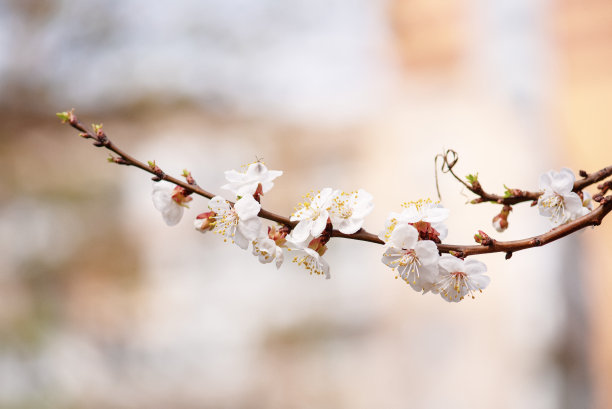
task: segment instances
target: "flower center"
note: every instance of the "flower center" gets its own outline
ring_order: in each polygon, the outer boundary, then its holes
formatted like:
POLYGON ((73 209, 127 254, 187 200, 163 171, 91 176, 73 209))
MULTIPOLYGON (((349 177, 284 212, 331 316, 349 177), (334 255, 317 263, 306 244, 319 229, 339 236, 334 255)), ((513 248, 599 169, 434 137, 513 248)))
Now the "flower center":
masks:
POLYGON ((419 269, 422 263, 420 261, 418 257, 413 249, 401 249, 405 253, 396 260, 393 263, 400 267, 398 270, 400 274, 399 275, 402 279, 408 283, 416 284, 416 280, 420 278, 419 269))
POLYGON ((465 294, 469 294, 473 298, 475 298, 474 294, 476 290, 483 292, 470 278, 465 272, 457 271, 451 273, 439 282, 439 287, 443 294, 447 297, 455 299, 459 298, 461 300, 463 299, 465 294))
POLYGON ((565 217, 565 205, 563 197, 556 193, 555 194, 541 201, 541 205, 545 208, 550 209, 551 213, 551 220, 554 222, 564 221, 565 217))
POLYGON ((234 236, 236 228, 239 222, 239 218, 234 208, 226 212, 217 214, 213 217, 215 220, 215 228, 213 231, 224 236, 234 236))
POLYGON ((314 257, 308 255, 300 257, 298 256, 294 257, 292 261, 298 265, 304 267, 311 274, 323 275, 324 273, 321 263, 314 257))

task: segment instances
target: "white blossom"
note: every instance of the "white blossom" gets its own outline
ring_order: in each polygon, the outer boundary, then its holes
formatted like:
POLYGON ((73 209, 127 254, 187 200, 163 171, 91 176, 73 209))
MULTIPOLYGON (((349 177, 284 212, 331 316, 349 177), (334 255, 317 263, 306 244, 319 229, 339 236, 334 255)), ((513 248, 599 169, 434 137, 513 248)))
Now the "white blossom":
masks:
POLYGON ((248 165, 246 172, 240 172, 233 170, 225 171, 225 178, 229 183, 222 186, 222 188, 230 191, 238 197, 239 196, 254 195, 259 184, 262 184, 262 193, 267 193, 274 185, 273 180, 282 175, 283 171, 274 170, 270 170, 260 161, 248 165))
POLYGON ((409 225, 401 225, 394 229, 382 258, 382 262, 393 269, 397 269, 398 275, 416 291, 422 291, 426 292, 432 289, 437 273, 439 254, 436 244, 430 240, 418 240, 419 234, 415 227, 409 225))
POLYGON ((263 264, 266 264, 276 260, 276 264, 277 270, 281 266, 284 260, 283 250, 278 246, 276 244, 274 240, 270 239, 267 235, 263 235, 254 240, 253 241, 252 251, 253 255, 258 256, 259 261, 263 264))
POLYGON ((539 181, 540 188, 543 192, 538 201, 538 205, 539 213, 544 216, 549 217, 553 225, 557 226, 582 216, 588 213, 589 209, 583 206, 583 202, 580 198, 577 193, 573 192, 575 177, 572 171, 567 168, 563 168, 560 172, 552 171, 542 174, 539 181))
POLYGON ((480 292, 490 284, 490 278, 484 274, 487 270, 486 265, 480 261, 471 259, 464 260, 448 254, 444 254, 440 258, 438 262, 439 267, 437 280, 433 292, 439 292, 444 299, 450 302, 458 302, 464 298, 468 294, 474 299, 474 292, 480 292))
POLYGON ((160 182, 153 185, 152 200, 155 208, 161 212, 163 219, 168 226, 173 226, 179 223, 184 213, 185 203, 189 202, 192 198, 184 195, 184 191, 180 186, 173 187, 169 184, 160 182))
POLYGON ((444 240, 448 234, 448 230, 446 226, 443 222, 448 218, 450 211, 442 206, 439 202, 434 202, 430 199, 413 202, 403 203, 404 210, 400 213, 391 212, 387 218, 384 231, 379 234, 379 238, 385 242, 389 241, 393 231, 397 226, 404 225, 408 225, 413 223, 424 222, 430 223, 433 228, 439 233, 439 239, 444 240))
POLYGON ((307 247, 290 247, 289 250, 297 253, 291 261, 303 267, 311 274, 322 275, 327 279, 331 278, 330 277, 329 265, 317 251, 307 247))
POLYGON ((329 210, 332 193, 332 188, 324 188, 316 194, 308 194, 306 197, 309 201, 299 204, 297 209, 292 215, 290 221, 300 221, 293 229, 291 233, 291 241, 296 242, 304 242, 311 236, 315 238, 321 235, 325 228, 329 217, 329 210))
POLYGON ((358 191, 349 193, 338 191, 333 192, 329 214, 333 226, 341 232, 347 234, 351 234, 356 232, 362 227, 365 217, 373 211, 373 196, 363 189, 359 189, 358 191))
POLYGON ((208 207, 215 213, 214 218, 214 226, 213 231, 235 242, 241 249, 246 249, 249 243, 257 237, 261 227, 261 221, 257 216, 261 208, 260 204, 250 195, 246 195, 237 201, 233 207, 223 198, 219 196, 212 197, 208 207))

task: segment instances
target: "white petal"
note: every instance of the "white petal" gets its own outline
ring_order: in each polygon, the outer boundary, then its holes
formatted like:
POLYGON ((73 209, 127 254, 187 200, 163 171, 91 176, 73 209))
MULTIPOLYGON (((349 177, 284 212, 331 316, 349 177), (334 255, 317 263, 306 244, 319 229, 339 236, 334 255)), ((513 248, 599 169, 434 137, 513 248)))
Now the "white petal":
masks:
POLYGON ((313 205, 319 208, 325 208, 329 206, 329 202, 332 197, 333 191, 331 188, 323 188, 315 197, 312 202, 313 205))
POLYGON ((237 229, 233 238, 234 241, 236 245, 238 245, 241 249, 245 250, 249 247, 248 246, 251 241, 252 240, 246 237, 237 229))
POLYGON ((249 165, 246 174, 249 178, 250 179, 256 178, 258 179, 260 178, 268 172, 267 168, 263 163, 259 162, 256 162, 249 165))
POLYGON ((451 255, 447 254, 443 254, 440 258, 438 262, 439 266, 448 273, 460 271, 464 271, 464 264, 463 260, 451 255))
POLYGON ((404 252, 400 249, 393 247, 389 247, 391 248, 386 249, 381 259, 382 262, 386 265, 392 268, 398 267, 396 263, 395 265, 396 260, 403 256, 404 252))
MULTIPOLYGON (((262 191, 264 194, 271 190, 271 189, 274 185, 274 183, 270 181, 264 181, 260 182, 262 186, 262 191)), ((255 189, 255 191, 257 187, 256 185, 255 189)))
POLYGON ((448 229, 446 225, 442 223, 435 223, 437 224, 432 224, 432 226, 439 234, 438 238, 441 241, 445 240, 448 234, 448 229))
POLYGON ((399 248, 408 249, 413 249, 416 244, 418 240, 419 234, 416 228, 410 225, 401 225, 396 227, 391 235, 390 242, 395 246, 399 248))
POLYGON ((322 211, 319 216, 312 224, 311 228, 310 233, 315 238, 320 236, 324 230, 327 224, 328 217, 328 212, 326 211, 322 211))
POLYGON ((443 207, 434 207, 426 210, 426 217, 423 218, 424 221, 431 223, 438 223, 442 222, 448 218, 450 213, 450 210, 443 207))
POLYGON ((175 203, 170 205, 163 211, 162 210, 162 215, 164 220, 168 226, 173 226, 179 223, 182 217, 184 212, 184 208, 175 203))
POLYGON ((235 170, 230 170, 224 172, 226 180, 232 184, 242 182, 246 179, 246 175, 243 173, 238 172, 235 170))
POLYGON ((322 269, 323 273, 325 274, 325 278, 328 279, 332 278, 331 277, 330 272, 330 268, 328 263, 322 258, 320 258, 319 262, 320 262, 322 269))
POLYGON ((255 218, 245 219, 239 219, 237 232, 240 231, 242 235, 243 235, 250 240, 256 239, 261 228, 261 220, 256 217, 255 218))
POLYGON ((552 188, 552 178, 551 171, 549 171, 549 172, 541 174, 539 178, 539 186, 540 190, 551 190, 552 188))
POLYGON ((256 217, 261 209, 261 205, 250 195, 246 195, 239 200, 235 203, 234 207, 240 219, 246 219, 256 217))
POLYGON ((424 265, 435 265, 440 257, 437 246, 433 241, 429 240, 417 241, 415 248, 415 252, 420 262, 424 265))
POLYGON ((158 211, 163 212, 170 205, 172 200, 171 196, 171 190, 164 187, 160 187, 154 186, 152 194, 152 198, 154 206, 158 211))
POLYGON ((481 274, 477 274, 470 277, 471 282, 476 288, 481 290, 486 288, 489 284, 491 280, 488 276, 481 274))
POLYGON ((410 205, 409 207, 405 208, 399 216, 398 219, 399 220, 409 223, 415 223, 421 220, 422 215, 420 214, 414 205, 410 205))
POLYGON ((276 263, 275 263, 278 270, 280 268, 284 260, 284 256, 283 252, 281 248, 277 246, 276 249, 276 256, 275 254, 276 263))
POLYGON ((563 198, 566 211, 569 211, 573 215, 577 215, 582 213, 583 206, 580 198, 577 194, 572 192, 572 193, 564 195, 563 198))
POLYGON ((575 178, 573 174, 569 174, 566 172, 558 172, 553 178, 552 184, 551 186, 553 190, 557 193, 562 194, 566 194, 572 191, 575 178))
POLYGON ((275 179, 283 174, 283 171, 275 170, 269 170, 268 173, 267 180, 269 181, 273 181, 271 180, 275 179))
POLYGON ((255 181, 254 182, 250 182, 242 184, 235 190, 235 194, 242 197, 251 196, 254 194, 257 189, 259 182, 255 181))
POLYGON ((308 220, 302 220, 295 226, 291 232, 291 240, 297 243, 305 241, 309 237, 312 225, 312 221, 308 220))
POLYGON ((469 259, 464 262, 465 273, 469 275, 480 275, 486 272, 488 270, 487 269, 486 265, 482 262, 478 260, 473 259, 469 259))
POLYGON ((335 223, 332 219, 332 225, 336 228, 341 232, 345 234, 352 234, 358 231, 362 227, 363 221, 362 219, 358 219, 352 218, 348 219, 340 218, 338 223, 335 223))
POLYGON ((229 204, 223 197, 219 196, 215 196, 210 200, 209 204, 209 208, 216 213, 221 213, 221 214, 225 213, 230 210, 230 206, 229 204))

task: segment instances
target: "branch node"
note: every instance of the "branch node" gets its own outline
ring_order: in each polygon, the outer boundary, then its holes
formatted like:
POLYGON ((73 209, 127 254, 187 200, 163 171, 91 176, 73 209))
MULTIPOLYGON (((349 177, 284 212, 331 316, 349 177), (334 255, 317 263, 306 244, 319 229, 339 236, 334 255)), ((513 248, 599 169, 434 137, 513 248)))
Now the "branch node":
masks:
POLYGON ((508 252, 506 252, 505 257, 506 260, 510 259, 512 257, 513 253, 510 251, 508 252))
POLYGON ((477 234, 474 235, 474 238, 477 243, 479 243, 484 246, 492 246, 495 242, 495 240, 491 238, 488 234, 481 230, 479 230, 477 234))

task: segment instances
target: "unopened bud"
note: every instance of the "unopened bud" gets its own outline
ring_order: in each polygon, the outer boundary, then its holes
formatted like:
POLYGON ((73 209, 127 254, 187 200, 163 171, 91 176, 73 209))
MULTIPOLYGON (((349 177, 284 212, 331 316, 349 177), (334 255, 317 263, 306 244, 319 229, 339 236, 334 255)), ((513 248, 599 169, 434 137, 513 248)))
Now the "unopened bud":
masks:
POLYGON ((195 185, 195 181, 190 172, 185 169, 184 168, 182 175, 190 185, 195 185))
POLYGON ((69 112, 65 111, 64 112, 60 112, 56 113, 56 116, 64 123, 68 122, 70 118, 70 116, 69 112))
POLYGON ((509 214, 512 209, 510 205, 505 205, 500 213, 495 216, 492 220, 492 224, 496 231, 501 233, 505 231, 509 227, 508 218, 509 214))
POLYGON ((493 244, 493 239, 487 234, 483 231, 479 230, 477 234, 473 235, 476 242, 483 245, 484 246, 488 246, 493 244))
POLYGON ((105 136, 104 133, 103 128, 103 124, 92 124, 92 129, 93 129, 96 136, 101 137, 105 136))
POLYGON ((493 226, 497 232, 504 232, 508 227, 508 223, 507 219, 498 214, 493 218, 492 223, 493 226))

